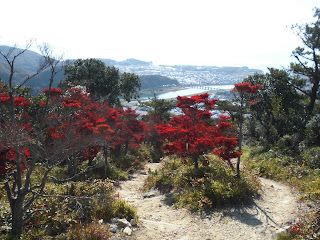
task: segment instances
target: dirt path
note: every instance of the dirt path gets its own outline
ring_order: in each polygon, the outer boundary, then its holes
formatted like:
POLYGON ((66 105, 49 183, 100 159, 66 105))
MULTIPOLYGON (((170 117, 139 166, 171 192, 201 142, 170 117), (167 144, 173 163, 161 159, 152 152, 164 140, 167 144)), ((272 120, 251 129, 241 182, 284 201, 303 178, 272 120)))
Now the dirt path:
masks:
POLYGON ((227 239, 244 240, 250 239, 255 240, 264 240, 275 239, 275 234, 278 229, 284 226, 297 215, 298 210, 301 208, 300 204, 297 200, 298 196, 292 192, 288 186, 268 179, 261 178, 262 188, 260 198, 256 200, 252 206, 221 209, 212 213, 204 215, 191 213, 187 210, 183 209, 175 209, 170 204, 170 196, 161 194, 155 191, 147 193, 143 193, 140 189, 147 177, 148 169, 154 170, 160 167, 162 163, 150 163, 145 166, 145 170, 142 170, 134 174, 129 181, 121 182, 120 187, 115 190, 119 193, 120 198, 125 200, 130 204, 136 207, 140 221, 140 227, 135 231, 131 239, 146 240, 210 240, 223 240, 227 239))

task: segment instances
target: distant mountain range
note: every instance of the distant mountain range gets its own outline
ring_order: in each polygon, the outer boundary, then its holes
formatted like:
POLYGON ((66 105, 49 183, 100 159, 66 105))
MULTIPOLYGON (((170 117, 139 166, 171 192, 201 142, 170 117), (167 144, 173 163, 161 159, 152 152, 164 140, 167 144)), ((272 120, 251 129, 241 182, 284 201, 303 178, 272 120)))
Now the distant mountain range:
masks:
POLYGON ((107 65, 105 66, 128 66, 132 65, 139 66, 149 66, 153 64, 152 62, 147 62, 131 58, 123 61, 117 61, 110 59, 97 58, 102 61, 107 65))
MULTIPOLYGON (((244 67, 223 67, 201 66, 165 65, 156 66, 152 63, 135 59, 129 59, 122 61, 117 61, 110 59, 106 59, 98 58, 108 66, 115 66, 122 72, 130 72, 139 75, 142 83, 142 88, 156 88, 164 85, 195 84, 233 84, 236 82, 242 81, 247 76, 256 72, 262 72, 261 70, 251 69, 244 67)), ((27 75, 36 72, 42 56, 35 52, 28 50, 18 57, 15 62, 15 67, 14 84, 20 84, 27 75)), ((48 69, 42 72, 36 77, 28 81, 26 85, 33 87, 36 93, 48 86, 50 74, 48 69)), ((4 58, 0 55, 0 76, 3 81, 8 81, 10 69, 4 58)), ((61 70, 58 75, 57 73, 53 86, 57 86, 60 81, 64 78, 64 72, 61 65, 57 67, 61 70)), ((10 52, 10 47, 1 45, 0 50, 4 53, 10 52)), ((22 49, 15 49, 11 56, 13 56, 22 49)))

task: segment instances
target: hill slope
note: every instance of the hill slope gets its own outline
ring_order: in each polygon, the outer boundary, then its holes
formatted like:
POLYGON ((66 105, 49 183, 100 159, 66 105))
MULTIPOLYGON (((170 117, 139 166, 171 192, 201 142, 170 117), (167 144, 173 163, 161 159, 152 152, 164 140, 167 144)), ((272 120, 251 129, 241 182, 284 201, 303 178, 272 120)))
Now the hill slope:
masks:
MULTIPOLYGON (((28 50, 25 52, 15 60, 15 66, 19 68, 24 69, 30 72, 36 72, 40 61, 42 59, 42 55, 33 51, 28 50)), ((2 51, 4 53, 8 53, 11 48, 12 47, 1 45, 0 46, 0 51, 2 51)), ((23 50, 21 49, 17 48, 12 52, 10 60, 12 57, 21 51, 23 50)), ((6 61, 3 56, 0 56, 0 62, 2 62, 6 63, 6 61)))
POLYGON ((162 87, 165 85, 171 86, 176 85, 174 86, 180 85, 178 81, 164 76, 158 75, 141 75, 143 76, 139 76, 141 83, 141 87, 142 89, 146 89, 162 87))

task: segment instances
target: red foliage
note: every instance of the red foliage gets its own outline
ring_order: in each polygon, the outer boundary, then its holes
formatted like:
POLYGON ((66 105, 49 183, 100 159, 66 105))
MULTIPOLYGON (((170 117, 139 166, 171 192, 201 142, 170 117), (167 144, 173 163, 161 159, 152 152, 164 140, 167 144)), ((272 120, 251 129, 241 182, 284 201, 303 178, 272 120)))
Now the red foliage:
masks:
MULTIPOLYGON (((50 97, 53 99, 57 99, 61 96, 63 95, 63 91, 62 90, 57 88, 51 87, 50 89, 50 97)), ((43 93, 46 95, 48 95, 49 93, 49 89, 47 88, 45 89, 43 89, 43 93)))
MULTIPOLYGON (((38 103, 40 105, 48 105, 47 113, 44 120, 44 136, 40 139, 44 139, 43 146, 48 156, 56 156, 59 158, 74 156, 81 160, 92 160, 103 147, 112 148, 116 148, 120 146, 126 146, 126 150, 138 148, 144 139, 146 128, 145 124, 137 119, 138 115, 130 108, 125 111, 121 109, 112 109, 106 104, 98 102, 90 98, 88 92, 84 91, 80 88, 76 88, 70 89, 64 93, 59 89, 51 87, 50 94, 48 89, 42 90, 47 96, 47 101, 38 103)), ((16 159, 17 153, 21 159, 21 166, 25 164, 32 155, 29 149, 24 147, 33 141, 12 145, 8 144, 8 140, 4 136, 0 141, 0 172, 6 172, 15 169, 16 159)), ((34 124, 40 124, 37 122, 32 122, 38 118, 31 119, 29 115, 20 110, 29 105, 30 100, 20 97, 14 97, 14 105, 20 111, 15 111, 17 122, 15 126, 26 138, 32 138, 34 124)), ((1 98, 0 107, 10 105, 10 98, 5 89, 0 87, 1 98)))
POLYGON ((27 106, 29 106, 30 102, 30 100, 25 100, 25 98, 23 97, 18 97, 14 99, 14 105, 19 107, 23 107, 23 108, 27 106))
MULTIPOLYGON (((30 100, 25 100, 25 98, 23 97, 14 97, 14 106, 19 107, 25 108, 26 107, 30 105, 30 100)), ((10 102, 10 98, 7 92, 3 92, 2 94, 1 92, 0 99, 0 103, 8 103, 10 102)))
POLYGON ((233 158, 236 158, 243 154, 240 152, 235 152, 234 150, 236 147, 238 143, 237 138, 227 137, 218 137, 217 140, 218 144, 220 147, 214 150, 214 154, 218 155, 218 156, 227 161, 228 161, 233 158))
POLYGON ((82 160, 84 161, 89 160, 89 161, 93 160, 101 149, 101 147, 97 146, 93 146, 91 147, 90 147, 84 151, 83 155, 83 159, 82 160))
POLYGON ((101 148, 105 145, 109 135, 113 132, 108 122, 108 118, 107 117, 108 113, 113 111, 107 105, 95 101, 89 97, 88 93, 76 88, 74 88, 67 91, 66 94, 60 97, 60 103, 63 107, 60 112, 49 114, 47 120, 52 126, 47 130, 48 136, 46 140, 47 146, 54 151, 57 146, 64 145, 74 149, 80 149, 72 154, 76 155, 79 159, 86 160, 92 160, 101 148))
POLYGON ((74 99, 68 98, 66 99, 62 102, 60 103, 64 106, 70 108, 79 108, 81 107, 81 103, 78 101, 74 99))
POLYGON ((251 83, 247 82, 242 82, 244 83, 236 84, 235 83, 235 88, 231 91, 234 92, 243 92, 251 94, 256 94, 258 90, 262 88, 263 86, 259 84, 257 84, 253 86, 251 86, 251 83))
POLYGON ((32 158, 31 157, 31 153, 29 149, 25 147, 23 148, 5 148, 0 151, 0 175, 13 170, 17 168, 16 164, 17 158, 19 156, 21 172, 22 171, 23 172, 29 164, 28 163, 28 159, 32 158))
POLYGON ((217 99, 209 100, 209 94, 203 94, 190 97, 178 97, 177 105, 185 114, 181 116, 173 117, 168 124, 162 124, 157 127, 163 138, 168 142, 163 148, 167 154, 176 154, 182 157, 191 157, 194 159, 206 153, 212 152, 226 160, 239 156, 240 153, 234 151, 237 144, 236 137, 230 137, 230 134, 228 130, 232 128, 231 123, 225 122, 230 118, 222 114, 217 124, 211 117, 212 115, 210 111, 214 109, 217 99))
POLYGON ((59 139, 63 139, 67 137, 61 132, 61 131, 59 127, 49 127, 47 131, 49 135, 50 138, 47 140, 52 141, 59 139))
POLYGON ((0 98, 0 103, 6 103, 10 101, 10 98, 6 92, 2 92, 4 93, 1 93, 0 98))
POLYGON ((145 133, 145 140, 150 143, 152 144, 157 143, 162 146, 163 141, 162 140, 159 132, 157 126, 163 124, 163 123, 159 118, 159 117, 152 115, 148 115, 144 116, 144 123, 145 121, 147 131, 145 133))
POLYGON ((78 89, 69 89, 61 100, 62 112, 67 115, 58 115, 52 112, 47 122, 60 123, 56 126, 52 126, 48 131, 48 136, 47 143, 54 151, 55 145, 62 145, 66 142, 75 144, 82 143, 86 143, 88 147, 84 150, 82 150, 75 155, 80 159, 87 160, 92 160, 98 152, 97 149, 108 148, 114 149, 124 150, 124 152, 130 149, 137 149, 144 139, 145 124, 137 119, 138 115, 130 108, 126 110, 109 108, 107 104, 97 102, 90 98, 88 93, 78 89))
POLYGON ((127 110, 123 111, 121 111, 121 115, 120 115, 116 124, 117 130, 118 128, 117 135, 117 141, 114 147, 118 147, 124 144, 125 148, 124 150, 127 151, 129 148, 133 149, 137 149, 145 138, 145 136, 146 126, 144 122, 137 120, 138 115, 133 109, 129 108, 127 110))
POLYGON ((13 105, 12 107, 14 111, 15 117, 13 120, 9 116, 9 110, 8 106, 11 104, 10 97, 8 93, 6 88, 0 84, 0 114, 1 112, 0 129, 1 133, 0 140, 0 174, 2 175, 13 170, 19 168, 22 172, 27 167, 28 161, 31 157, 31 152, 26 146, 32 138, 30 134, 32 130, 32 122, 30 121, 30 117, 26 112, 26 107, 30 105, 30 100, 23 97, 13 96, 13 105), (19 166, 16 165, 17 160, 19 160, 19 166))

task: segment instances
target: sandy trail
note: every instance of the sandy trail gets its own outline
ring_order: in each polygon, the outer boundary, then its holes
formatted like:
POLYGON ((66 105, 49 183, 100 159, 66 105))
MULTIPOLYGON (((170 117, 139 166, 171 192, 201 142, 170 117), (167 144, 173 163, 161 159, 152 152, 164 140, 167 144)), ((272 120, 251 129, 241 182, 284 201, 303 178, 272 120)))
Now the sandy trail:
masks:
POLYGON ((141 170, 132 175, 129 180, 120 183, 120 187, 115 190, 119 193, 120 198, 137 208, 138 215, 140 220, 139 228, 136 229, 131 239, 146 240, 173 240, 177 239, 184 240, 223 240, 228 239, 245 240, 249 239, 260 240, 276 239, 276 230, 284 226, 297 215, 301 205, 298 201, 298 195, 292 192, 291 188, 283 184, 267 179, 261 178, 262 189, 260 198, 255 200, 251 206, 239 206, 231 208, 220 209, 208 214, 193 214, 185 209, 176 209, 171 206, 171 200, 170 195, 163 195, 157 192, 150 192, 149 197, 147 193, 140 192, 148 173, 148 169, 154 170, 161 167, 161 163, 149 163, 141 170))

